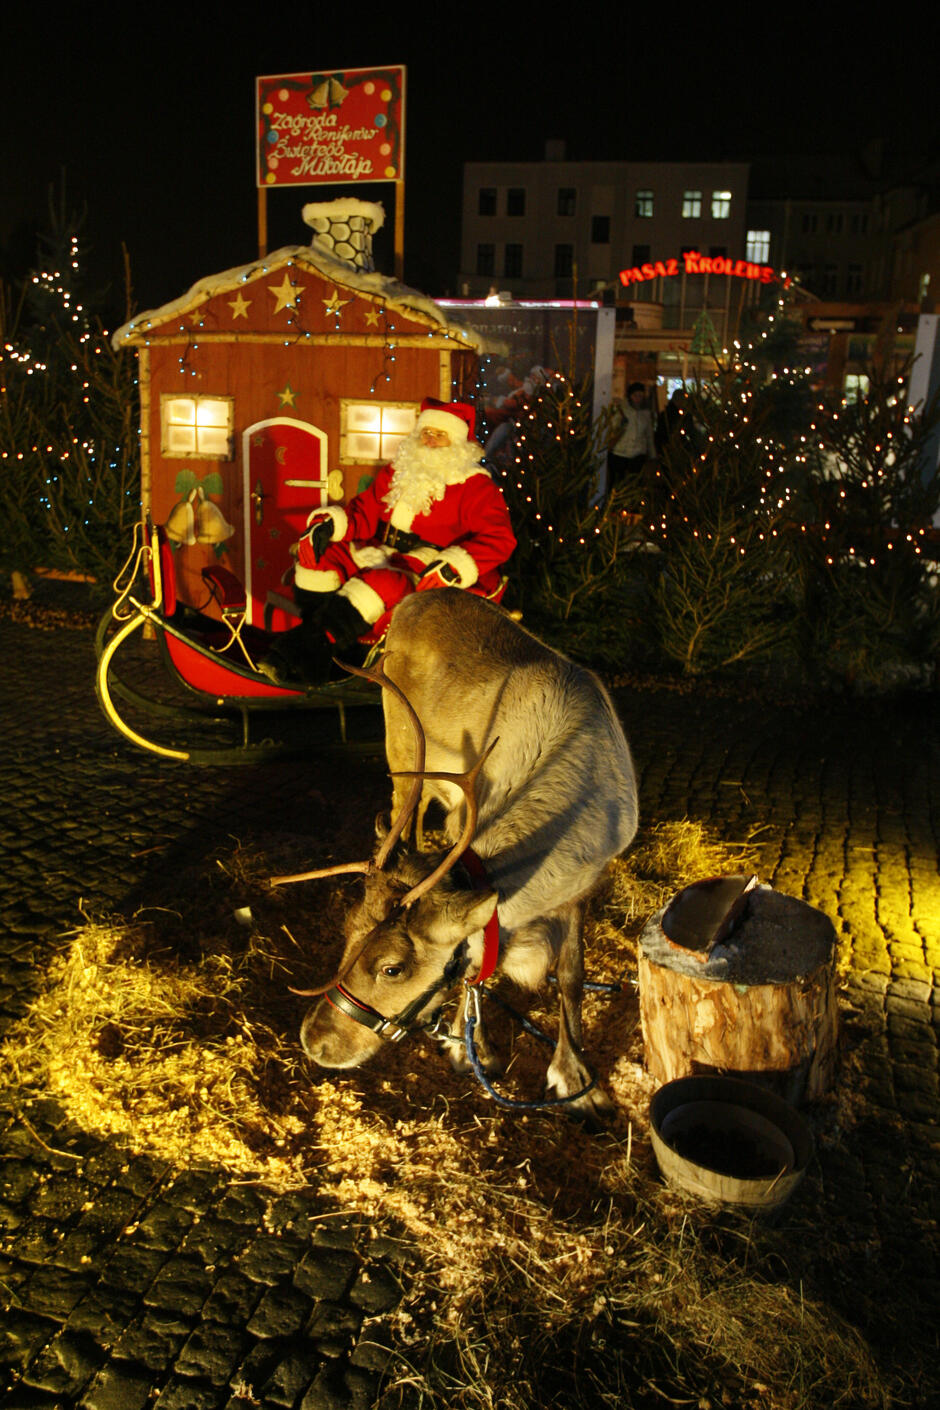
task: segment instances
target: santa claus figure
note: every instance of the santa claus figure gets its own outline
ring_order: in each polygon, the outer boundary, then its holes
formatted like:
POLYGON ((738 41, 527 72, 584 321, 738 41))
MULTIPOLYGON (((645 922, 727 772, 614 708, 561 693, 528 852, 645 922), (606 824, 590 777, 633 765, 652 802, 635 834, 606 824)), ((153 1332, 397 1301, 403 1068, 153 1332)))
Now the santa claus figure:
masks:
POLYGON ((473 440, 474 408, 460 402, 443 403, 430 398, 423 401, 414 431, 402 441, 392 463, 380 471, 370 486, 344 506, 315 509, 308 518, 309 529, 296 547, 295 594, 303 625, 278 637, 260 668, 275 680, 325 680, 332 657, 367 634, 379 635, 396 604, 413 591, 454 587, 493 597, 500 589, 500 571, 516 545, 504 498, 481 462, 482 448, 473 440))

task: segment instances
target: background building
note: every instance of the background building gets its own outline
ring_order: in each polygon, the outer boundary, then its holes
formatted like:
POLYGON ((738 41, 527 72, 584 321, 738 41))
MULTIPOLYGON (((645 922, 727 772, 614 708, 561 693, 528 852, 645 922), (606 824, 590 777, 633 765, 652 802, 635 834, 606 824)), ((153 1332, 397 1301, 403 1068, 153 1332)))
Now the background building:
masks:
POLYGON ((940 183, 937 163, 906 171, 890 158, 882 141, 836 157, 815 155, 744 162, 574 162, 565 160, 564 143, 548 143, 543 162, 471 162, 464 167, 461 254, 458 288, 464 297, 502 296, 504 300, 596 298, 617 308, 614 394, 633 378, 659 385, 664 396, 672 380, 696 374, 700 356, 731 343, 756 305, 775 305, 784 273, 793 279, 806 336, 806 353, 822 382, 853 388, 870 357, 889 348, 899 359, 912 350, 918 312, 929 309, 940 280, 940 183), (682 257, 690 250, 705 258, 696 264, 682 257))

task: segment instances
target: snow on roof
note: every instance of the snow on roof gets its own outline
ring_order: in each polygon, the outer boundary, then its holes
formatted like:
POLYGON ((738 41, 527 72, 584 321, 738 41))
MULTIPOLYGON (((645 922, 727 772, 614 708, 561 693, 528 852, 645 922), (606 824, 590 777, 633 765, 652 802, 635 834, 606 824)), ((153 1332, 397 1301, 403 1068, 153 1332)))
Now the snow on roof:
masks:
POLYGON ((448 320, 437 304, 428 296, 379 273, 361 271, 321 250, 306 246, 286 246, 248 264, 205 277, 194 284, 186 294, 158 308, 142 312, 116 330, 112 336, 112 346, 116 349, 127 343, 142 341, 147 334, 169 321, 187 315, 207 299, 240 287, 252 279, 288 264, 297 265, 360 294, 379 300, 387 307, 408 316, 417 316, 439 326, 441 331, 480 354, 488 350, 485 338, 468 326, 448 320))

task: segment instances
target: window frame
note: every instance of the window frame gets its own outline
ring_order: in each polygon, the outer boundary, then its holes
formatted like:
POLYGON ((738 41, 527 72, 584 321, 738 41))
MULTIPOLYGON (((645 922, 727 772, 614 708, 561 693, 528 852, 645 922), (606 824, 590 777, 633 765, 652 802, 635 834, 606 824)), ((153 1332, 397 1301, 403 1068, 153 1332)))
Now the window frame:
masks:
MULTIPOLYGON (((235 457, 234 416, 234 396, 225 394, 199 393, 160 393, 160 437, 161 453, 165 458, 231 462, 235 457), (215 450, 199 450, 199 424, 196 409, 197 403, 215 403, 226 407, 225 454, 215 450), (168 432, 172 429, 184 429, 191 426, 193 433, 193 449, 175 449, 170 447, 168 432), (191 402, 194 407, 193 422, 170 420, 170 405, 175 402, 191 402)), ((217 426, 205 426, 204 431, 218 432, 221 428, 217 426)))
POLYGON ((373 398, 339 397, 340 422, 339 465, 352 465, 383 466, 392 460, 401 442, 413 429, 420 411, 420 401, 396 400, 383 401, 373 398), (360 407, 379 412, 380 422, 378 432, 348 426, 350 411, 360 407), (413 412, 412 424, 409 431, 384 431, 381 424, 382 414, 387 410, 413 412), (350 438, 354 435, 372 435, 376 436, 378 445, 375 455, 364 455, 358 451, 354 454, 350 449, 350 438))

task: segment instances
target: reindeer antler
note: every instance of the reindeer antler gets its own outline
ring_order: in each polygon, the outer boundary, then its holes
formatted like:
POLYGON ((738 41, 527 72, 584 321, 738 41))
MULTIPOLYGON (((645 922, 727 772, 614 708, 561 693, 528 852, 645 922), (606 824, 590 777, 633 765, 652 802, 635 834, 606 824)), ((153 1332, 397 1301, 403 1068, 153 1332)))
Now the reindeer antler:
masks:
POLYGON ((406 774, 416 779, 408 798, 375 857, 364 861, 337 865, 296 874, 283 875, 270 878, 270 885, 288 884, 335 875, 361 873, 370 874, 383 868, 396 843, 410 822, 421 798, 423 771, 426 754, 426 739, 418 716, 400 687, 388 677, 384 669, 386 655, 382 654, 371 669, 361 668, 338 662, 344 671, 389 689, 400 700, 412 725, 415 736, 415 770, 406 774))
MULTIPOLYGON (((475 833, 478 815, 478 805, 475 792, 476 780, 484 764, 498 742, 497 736, 470 769, 461 774, 448 772, 424 772, 419 776, 423 779, 447 780, 456 783, 463 789, 467 802, 467 814, 461 834, 453 848, 433 871, 406 894, 400 903, 402 907, 408 907, 429 891, 443 876, 452 869, 471 842, 475 833)), ((413 771, 399 771, 395 776, 412 776, 413 771)))

